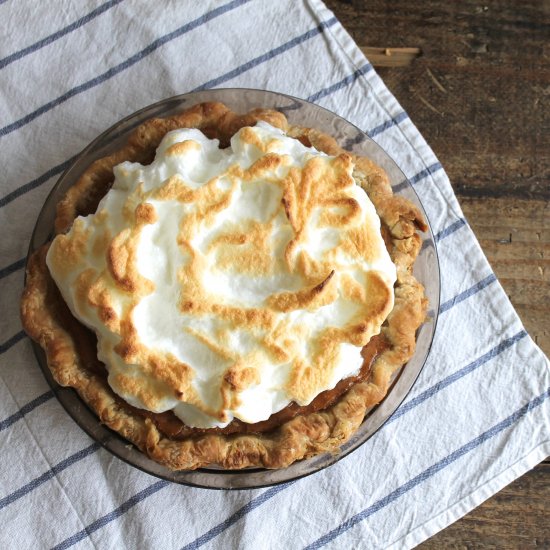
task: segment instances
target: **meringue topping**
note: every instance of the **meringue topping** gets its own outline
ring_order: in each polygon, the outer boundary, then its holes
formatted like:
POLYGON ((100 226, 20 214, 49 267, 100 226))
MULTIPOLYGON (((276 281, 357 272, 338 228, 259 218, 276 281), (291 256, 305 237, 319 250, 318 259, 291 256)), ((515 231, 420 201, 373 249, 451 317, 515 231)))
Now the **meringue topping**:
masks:
POLYGON ((111 388, 131 405, 154 412, 171 411, 190 427, 224 427, 235 418, 251 423, 263 421, 292 402, 307 406, 320 392, 334 387, 340 380, 356 374, 362 365, 361 349, 376 334, 393 306, 396 272, 380 233, 380 220, 370 199, 353 178, 353 158, 347 154, 332 157, 306 146, 264 122, 237 131, 227 149, 220 149, 218 141, 209 139, 196 129, 179 129, 166 134, 151 165, 125 162, 114 168, 115 181, 93 215, 77 218, 69 232, 54 238, 46 259, 50 272, 75 317, 97 333, 99 359, 105 363, 111 388))

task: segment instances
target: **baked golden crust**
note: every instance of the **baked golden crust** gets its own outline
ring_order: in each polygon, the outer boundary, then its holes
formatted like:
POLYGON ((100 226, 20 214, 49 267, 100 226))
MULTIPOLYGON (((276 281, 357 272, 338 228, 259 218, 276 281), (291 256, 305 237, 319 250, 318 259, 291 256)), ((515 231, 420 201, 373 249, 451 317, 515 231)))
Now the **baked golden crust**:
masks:
MULTIPOLYGON (((412 275, 412 266, 420 248, 421 241, 417 231, 427 228, 417 208, 401 197, 393 196, 386 174, 367 158, 355 158, 354 178, 366 191, 381 218, 386 245, 397 270, 394 307, 381 331, 388 345, 375 359, 368 380, 356 384, 333 405, 321 411, 296 416, 272 431, 259 434, 224 434, 213 431, 180 439, 171 439, 148 417, 138 414, 113 393, 94 354, 94 346, 84 342, 66 320, 71 317, 49 273, 45 260, 48 244, 33 254, 27 267, 27 282, 22 301, 22 318, 25 329, 44 349, 54 378, 62 385, 73 387, 96 412, 102 422, 133 443, 154 460, 173 469, 192 469, 210 464, 217 464, 229 469, 259 466, 270 468, 286 467, 294 461, 328 451, 336 451, 358 428, 368 410, 381 401, 387 392, 393 373, 407 362, 414 352, 416 330, 425 318, 426 304, 423 288, 412 275)), ((112 182, 114 166, 125 160, 143 163, 151 162, 156 148, 165 134, 170 130, 187 127, 198 127, 209 137, 217 137, 224 145, 237 130, 263 120, 305 143, 334 156, 345 153, 332 138, 316 130, 289 126, 283 114, 268 110, 255 110, 245 115, 237 115, 220 103, 204 103, 171 118, 150 120, 135 130, 125 147, 110 156, 94 162, 58 205, 55 229, 58 234, 68 230, 77 216, 92 213, 112 182)), ((153 213, 143 212, 144 224, 153 213)))

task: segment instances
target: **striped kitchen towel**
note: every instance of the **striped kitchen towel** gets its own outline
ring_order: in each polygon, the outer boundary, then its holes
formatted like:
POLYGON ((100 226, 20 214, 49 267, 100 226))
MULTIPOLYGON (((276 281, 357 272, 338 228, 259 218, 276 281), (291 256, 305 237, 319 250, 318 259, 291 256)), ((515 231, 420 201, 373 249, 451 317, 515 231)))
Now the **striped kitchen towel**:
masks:
POLYGON ((440 162, 341 25, 319 0, 250 0, 141 2, 136 0, 80 0, 73 2, 34 2, 30 0, 0 0, 3 39, 0 43, 0 147, 3 167, 0 188, 0 285, 2 304, 0 350, 0 548, 8 548, 354 548, 412 547, 463 515, 550 454, 550 373, 548 361, 527 335, 468 226, 440 162), (117 120, 153 102, 189 91, 217 87, 251 87, 283 92, 318 103, 356 124, 388 151, 415 187, 434 229, 443 277, 439 322, 429 359, 409 396, 393 416, 367 443, 328 469, 297 481, 265 489, 226 492, 191 488, 156 479, 118 460, 89 439, 62 409, 39 371, 29 340, 22 331, 18 313, 26 251, 36 217, 52 185, 85 145, 117 120))

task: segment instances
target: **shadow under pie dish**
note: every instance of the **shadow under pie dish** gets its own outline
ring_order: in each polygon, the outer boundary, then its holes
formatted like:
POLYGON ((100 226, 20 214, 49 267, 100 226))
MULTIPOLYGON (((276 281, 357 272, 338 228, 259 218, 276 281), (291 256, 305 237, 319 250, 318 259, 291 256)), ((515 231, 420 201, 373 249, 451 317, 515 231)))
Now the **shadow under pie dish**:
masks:
POLYGON ((21 315, 27 332, 44 348, 52 375, 60 385, 73 387, 105 425, 122 435, 155 461, 173 470, 189 470, 215 464, 229 470, 253 467, 284 469, 295 461, 338 450, 359 428, 367 411, 384 398, 395 374, 414 354, 416 331, 424 320, 427 306, 424 290, 411 273, 422 242, 418 232, 428 229, 419 209, 408 200, 392 193, 385 172, 370 160, 342 150, 333 138, 318 130, 292 124, 281 112, 260 108, 239 116, 221 103, 202 103, 162 119, 149 119, 135 129, 125 144, 88 166, 57 204, 54 245, 47 243, 30 255, 21 315), (104 198, 112 186, 115 165, 114 199, 104 198), (240 157, 228 159, 229 152, 239 150, 240 157), (191 133, 178 133, 180 128, 195 128, 191 133), (155 252, 164 245, 164 256, 155 252))

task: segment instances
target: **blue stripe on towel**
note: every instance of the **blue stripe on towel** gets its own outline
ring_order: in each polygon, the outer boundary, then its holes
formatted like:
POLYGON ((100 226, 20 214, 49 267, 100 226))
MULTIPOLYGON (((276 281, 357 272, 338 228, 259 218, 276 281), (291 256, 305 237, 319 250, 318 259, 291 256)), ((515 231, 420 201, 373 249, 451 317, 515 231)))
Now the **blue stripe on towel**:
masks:
POLYGON ((110 0, 73 23, 54 33, 21 50, 13 53, 0 60, 0 70, 12 63, 50 44, 79 28, 123 1, 124 0, 110 0))
POLYGON ((87 526, 82 530, 54 546, 52 550, 64 550, 76 544, 82 540, 88 537, 93 533, 124 514, 140 502, 170 484, 169 482, 163 480, 154 483, 141 491, 126 501, 116 509, 100 518, 87 526))
POLYGON ((26 337, 26 333, 24 331, 20 331, 14 335, 6 341, 0 344, 0 354, 3 354, 20 341, 24 339, 26 337))
POLYGON ((75 155, 69 159, 53 167, 40 176, 34 179, 9 193, 0 199, 0 208, 3 207, 17 198, 38 187, 53 177, 62 173, 77 159, 78 155, 75 155))
POLYGON ((54 394, 52 390, 49 390, 23 406, 18 411, 2 421, 0 421, 0 432, 9 427, 16 422, 21 419, 27 414, 39 406, 43 404, 53 398, 54 394))
POLYGON ((372 65, 369 63, 367 63, 350 75, 347 76, 343 79, 338 82, 319 91, 311 95, 306 100, 310 102, 315 102, 339 90, 348 86, 356 80, 361 76, 366 74, 373 69, 372 65))
POLYGON ((315 28, 310 30, 271 50, 266 53, 251 60, 232 70, 197 87, 192 90, 194 92, 203 90, 213 88, 234 78, 264 63, 285 52, 314 37, 319 35, 327 28, 338 22, 335 17, 321 23, 315 28))
POLYGON ((238 510, 231 516, 221 523, 202 535, 191 543, 183 547, 182 550, 194 550, 205 544, 217 536, 231 526, 237 522, 243 517, 262 504, 274 497, 278 493, 296 483, 296 480, 285 484, 275 486, 254 498, 238 510))
POLYGON ((26 258, 21 258, 15 262, 1 269, 0 270, 0 279, 1 279, 21 269, 25 266, 25 262, 26 258))
POLYGON ((97 451, 100 447, 99 443, 93 443, 93 444, 75 453, 62 461, 40 476, 34 479, 33 480, 0 500, 0 510, 29 493, 67 468, 73 464, 83 459, 97 451))
POLYGON ((462 227, 467 225, 465 218, 459 218, 459 219, 439 232, 433 237, 436 243, 447 237, 455 232, 462 227))
POLYGON ((471 296, 476 294, 491 284, 497 281, 496 275, 492 273, 468 289, 462 292, 446 302, 442 303, 438 312, 443 313, 455 306, 457 304, 465 300, 471 296))
POLYGON ((505 339, 490 350, 467 365, 443 379, 424 391, 414 398, 402 404, 388 420, 386 424, 390 424, 402 416, 440 391, 481 366, 505 351, 527 336, 526 330, 522 330, 509 338, 505 339))
POLYGON ((367 133, 370 138, 372 138, 376 136, 394 126, 399 125, 403 121, 409 118, 407 113, 403 111, 394 117, 387 121, 374 128, 367 133))
POLYGON ((440 162, 436 162, 417 173, 416 175, 411 178, 400 183, 392 187, 394 192, 399 192, 407 188, 408 184, 414 185, 418 183, 427 177, 432 175, 443 168, 440 162))

